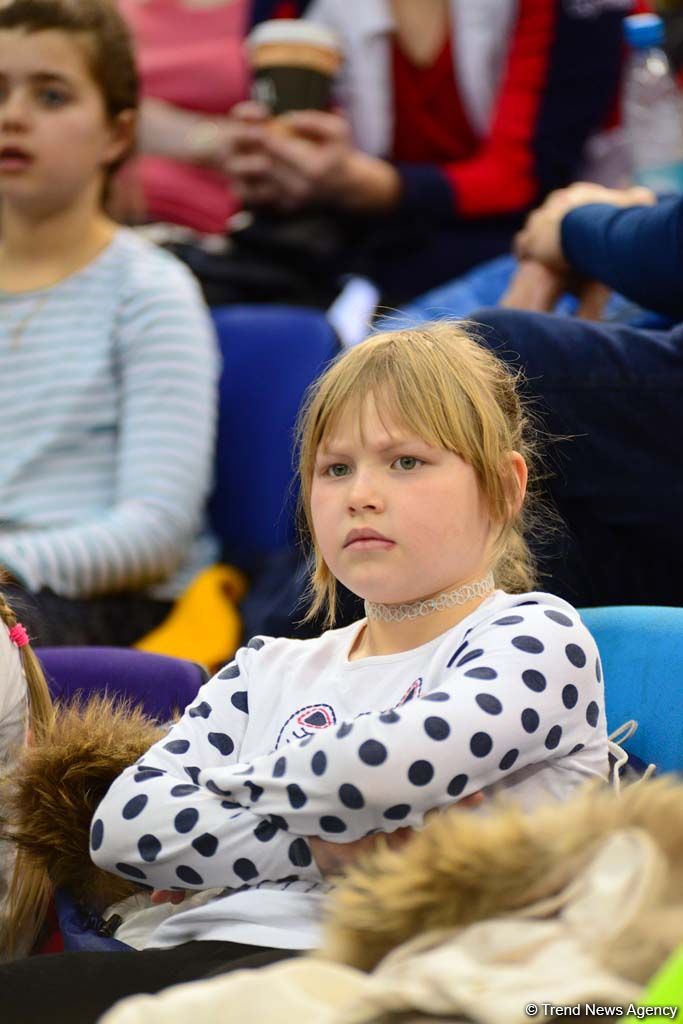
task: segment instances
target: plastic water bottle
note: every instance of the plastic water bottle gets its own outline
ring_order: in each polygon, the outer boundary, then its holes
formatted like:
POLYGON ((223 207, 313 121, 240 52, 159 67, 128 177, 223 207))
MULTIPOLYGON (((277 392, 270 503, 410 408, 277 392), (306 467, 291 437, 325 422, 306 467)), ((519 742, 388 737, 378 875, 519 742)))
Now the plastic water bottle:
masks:
POLYGON ((662 48, 664 37, 664 26, 661 18, 651 14, 631 15, 624 19, 626 37, 631 49, 625 77, 623 104, 623 118, 631 159, 634 181, 658 192, 683 192, 683 98, 673 78, 667 56, 662 48))

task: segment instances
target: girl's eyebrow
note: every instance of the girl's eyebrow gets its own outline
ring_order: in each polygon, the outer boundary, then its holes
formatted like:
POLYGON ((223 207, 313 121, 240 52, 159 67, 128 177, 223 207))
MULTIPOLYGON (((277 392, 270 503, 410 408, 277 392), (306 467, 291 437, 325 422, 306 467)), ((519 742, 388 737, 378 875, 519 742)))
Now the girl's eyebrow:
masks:
POLYGON ((29 80, 38 83, 52 82, 56 81, 67 85, 71 83, 71 79, 60 72, 52 71, 41 71, 29 75, 29 80))

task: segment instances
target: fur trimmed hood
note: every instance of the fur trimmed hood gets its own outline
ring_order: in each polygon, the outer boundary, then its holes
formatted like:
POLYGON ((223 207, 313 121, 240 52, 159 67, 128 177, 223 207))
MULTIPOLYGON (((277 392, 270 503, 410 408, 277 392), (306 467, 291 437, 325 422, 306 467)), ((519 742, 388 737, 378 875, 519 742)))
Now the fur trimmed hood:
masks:
POLYGON ((142 756, 166 732, 138 710, 126 703, 99 696, 88 701, 56 708, 53 718, 41 738, 25 749, 12 770, 11 776, 3 779, 0 806, 4 811, 0 835, 10 840, 38 867, 45 869, 53 885, 68 888, 77 899, 100 910, 140 889, 136 886, 95 866, 89 857, 89 834, 93 813, 113 782, 123 770, 142 756))
POLYGON ((619 940, 612 943, 606 960, 614 972, 644 983, 683 939, 683 785, 670 778, 635 784, 618 795, 605 786, 588 785, 570 802, 550 805, 530 814, 503 804, 489 814, 455 809, 436 817, 398 852, 382 846, 354 866, 329 898, 325 941, 320 956, 369 972, 392 950, 427 931, 460 927, 510 914, 524 914, 526 909, 559 895, 587 865, 604 842, 619 832, 636 829, 647 836, 661 856, 661 893, 654 895, 619 940))

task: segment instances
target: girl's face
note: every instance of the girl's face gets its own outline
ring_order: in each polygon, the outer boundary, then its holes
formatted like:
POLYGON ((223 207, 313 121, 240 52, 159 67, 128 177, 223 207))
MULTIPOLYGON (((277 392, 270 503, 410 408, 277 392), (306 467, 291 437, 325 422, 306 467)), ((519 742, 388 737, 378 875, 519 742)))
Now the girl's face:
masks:
POLYGON ((332 433, 318 449, 311 492, 311 511, 315 537, 323 558, 333 575, 352 592, 367 600, 385 603, 410 602, 482 577, 487 571, 493 532, 487 506, 473 468, 459 456, 407 433, 405 428, 379 412, 371 395, 362 408, 360 416, 347 412, 341 416, 332 433))
POLYGON ((131 132, 131 119, 121 115, 113 125, 107 118, 102 95, 89 70, 81 40, 58 29, 27 33, 19 28, 0 31, 0 196, 14 204, 38 211, 56 209, 72 201, 89 188, 99 191, 103 169, 126 150, 131 132))

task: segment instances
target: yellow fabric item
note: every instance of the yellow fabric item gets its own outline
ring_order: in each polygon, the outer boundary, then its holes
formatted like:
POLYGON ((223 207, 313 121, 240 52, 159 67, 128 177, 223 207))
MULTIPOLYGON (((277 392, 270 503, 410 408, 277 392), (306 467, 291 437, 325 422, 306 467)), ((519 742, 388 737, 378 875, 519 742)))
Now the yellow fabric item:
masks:
POLYGON ((134 645, 137 649, 192 660, 212 669, 226 663, 232 657, 240 642, 242 634, 242 623, 236 605, 246 591, 246 577, 233 566, 217 564, 202 571, 182 594, 167 617, 160 626, 149 633, 134 645))

